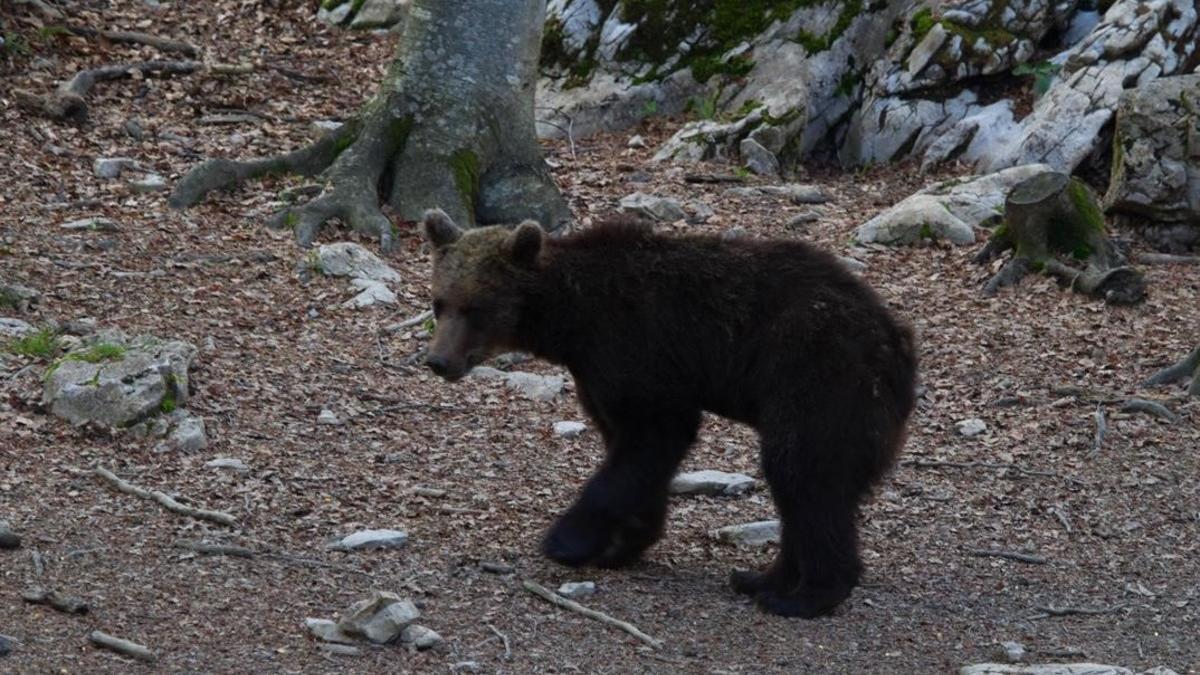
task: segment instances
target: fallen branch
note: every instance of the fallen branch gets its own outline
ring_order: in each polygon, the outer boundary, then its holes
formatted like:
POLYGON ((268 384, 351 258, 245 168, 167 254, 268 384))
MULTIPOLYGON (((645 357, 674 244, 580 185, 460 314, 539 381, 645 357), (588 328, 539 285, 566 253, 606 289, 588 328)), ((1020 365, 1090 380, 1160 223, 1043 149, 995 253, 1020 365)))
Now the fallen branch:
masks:
POLYGON ((555 605, 575 612, 621 630, 641 640, 656 649, 663 647, 663 642, 648 635, 630 623, 620 620, 598 611, 586 607, 578 603, 560 596, 546 588, 534 582, 527 580, 523 582, 523 588, 555 605))
POLYGON ((1101 615, 1113 613, 1125 607, 1127 605, 1123 603, 1104 608, 1056 607, 1052 605, 1039 605, 1034 608, 1042 613, 1029 618, 1037 619, 1055 616, 1088 615, 1101 615))
POLYGON ((1125 402, 1120 409, 1121 412, 1141 412, 1173 422, 1177 421, 1178 417, 1169 409, 1164 405, 1158 402, 1144 399, 1134 398, 1125 402))
POLYGON ((500 631, 490 624, 486 625, 495 635, 501 639, 504 649, 504 659, 510 659, 512 655, 510 642, 508 636, 500 631))
POLYGON ((110 635, 97 630, 89 634, 88 640, 96 645, 145 662, 152 662, 156 660, 156 656, 147 648, 139 644, 110 635))
POLYGON ((220 555, 245 558, 251 558, 256 554, 253 550, 242 546, 221 544, 212 544, 200 542, 182 541, 175 542, 176 547, 204 555, 220 555))
POLYGON ((111 42, 117 42, 139 44, 153 47, 164 52, 180 53, 190 58, 197 58, 200 53, 199 49, 188 43, 140 32, 104 30, 80 26, 69 26, 65 29, 73 34, 81 37, 92 38, 100 37, 111 42))
POLYGON ((46 3, 42 0, 16 0, 16 4, 22 4, 31 6, 40 14, 44 20, 51 22, 57 21, 63 18, 62 12, 46 3))
POLYGON ((143 489, 125 481, 103 468, 96 467, 93 473, 107 481, 119 491, 158 503, 168 510, 179 514, 228 526, 234 526, 238 523, 233 516, 226 513, 193 508, 180 503, 165 493, 143 489))
POLYGON ((980 557, 996 557, 1003 558, 1030 564, 1047 564, 1049 560, 1040 556, 1013 551, 994 549, 970 549, 966 552, 973 556, 980 557))
POLYGON ((1093 415, 1096 426, 1090 456, 1094 457, 1100 452, 1107 428, 1105 415, 1102 407, 1098 405, 1093 415))

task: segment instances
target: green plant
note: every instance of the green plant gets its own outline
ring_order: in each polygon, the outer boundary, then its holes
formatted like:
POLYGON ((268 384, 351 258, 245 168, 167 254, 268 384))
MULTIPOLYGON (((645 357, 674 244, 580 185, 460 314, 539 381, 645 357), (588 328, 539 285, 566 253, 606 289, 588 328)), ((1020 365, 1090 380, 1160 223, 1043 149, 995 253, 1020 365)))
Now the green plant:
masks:
POLYGON ((1017 65, 1013 70, 1013 74, 1021 76, 1032 76, 1034 80, 1033 90, 1036 97, 1040 97, 1048 91, 1055 77, 1061 69, 1061 65, 1045 61, 1035 63, 1024 63, 1017 65))
POLYGON ((644 102, 641 109, 641 118, 647 118, 656 115, 658 111, 658 104, 656 100, 651 99, 644 102))
POLYGON ((33 358, 48 359, 58 350, 59 344, 57 333, 49 328, 45 328, 15 340, 8 344, 8 349, 11 353, 33 358))

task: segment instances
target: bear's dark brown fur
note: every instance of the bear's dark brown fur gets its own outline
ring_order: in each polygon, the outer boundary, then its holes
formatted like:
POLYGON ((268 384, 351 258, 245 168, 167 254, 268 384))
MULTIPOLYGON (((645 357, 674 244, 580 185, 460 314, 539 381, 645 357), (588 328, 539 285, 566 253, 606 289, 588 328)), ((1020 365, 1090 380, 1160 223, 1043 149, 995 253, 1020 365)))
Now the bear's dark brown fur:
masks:
POLYGON ((734 572, 733 589, 755 597, 764 610, 782 615, 812 617, 831 612, 860 580, 855 520, 860 502, 894 462, 914 400, 916 361, 911 331, 892 317, 875 293, 827 253, 796 241, 663 236, 633 222, 609 222, 561 239, 546 238, 532 221, 511 230, 495 227, 461 231, 439 211, 429 212, 423 227, 434 248, 433 299, 438 324, 426 363, 450 381, 498 351, 523 350, 566 367, 574 377, 580 402, 604 437, 608 458, 542 542, 544 554, 567 565, 621 566, 636 560, 661 534, 667 508, 669 482, 696 435, 703 410, 754 426, 760 435, 762 469, 782 521, 782 542, 775 562, 765 573, 734 572))

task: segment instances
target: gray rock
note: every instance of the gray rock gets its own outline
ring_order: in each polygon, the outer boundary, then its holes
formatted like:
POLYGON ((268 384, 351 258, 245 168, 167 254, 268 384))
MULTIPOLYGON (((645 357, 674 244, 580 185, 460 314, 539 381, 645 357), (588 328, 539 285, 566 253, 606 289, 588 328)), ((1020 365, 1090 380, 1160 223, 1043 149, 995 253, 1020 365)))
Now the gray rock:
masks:
POLYGON ((987 428, 986 422, 978 418, 970 418, 956 422, 955 427, 959 434, 965 437, 972 437, 983 433, 987 428))
POLYGON ((0 549, 18 549, 21 545, 21 537, 13 530, 7 521, 0 520, 0 549))
POLYGON ((365 248, 357 244, 349 242, 338 242, 338 243, 322 245, 309 255, 313 268, 329 276, 343 276, 359 279, 365 279, 382 282, 397 282, 403 280, 399 273, 365 248))
POLYGON ((347 551, 354 550, 389 549, 401 548, 406 544, 408 537, 407 533, 397 530, 382 529, 378 530, 362 530, 346 536, 339 540, 329 545, 330 549, 347 551))
POLYGON ((208 442, 204 420, 200 417, 184 410, 178 410, 179 414, 169 435, 168 442, 174 449, 184 452, 196 452, 207 448, 208 442))
POLYGON ((699 201, 688 203, 686 210, 691 212, 691 215, 687 218, 687 222, 694 224, 700 224, 709 221, 712 217, 716 215, 714 209, 706 203, 699 201))
POLYGON ((785 227, 792 230, 801 229, 810 224, 819 221, 822 215, 819 211, 809 210, 797 214, 792 217, 785 223, 785 227))
POLYGON ((777 519, 723 527, 715 531, 715 536, 719 541, 740 546, 753 547, 759 547, 769 543, 780 543, 780 523, 777 519))
POLYGON ((16 283, 0 283, 0 308, 10 308, 22 312, 28 312, 31 307, 39 302, 41 295, 37 290, 16 283))
POLYGON ((659 221, 672 222, 684 219, 686 215, 682 208, 676 200, 636 192, 621 199, 620 206, 624 211, 641 215, 651 219, 659 221))
POLYGON ((42 399, 54 414, 74 424, 96 423, 111 427, 126 427, 163 412, 168 413, 187 403, 189 392, 189 369, 197 351, 190 343, 146 337, 126 341, 118 334, 100 332, 91 344, 70 352, 60 360, 46 377, 42 399))
POLYGON ((581 435, 587 428, 585 424, 577 421, 560 421, 554 423, 553 428, 555 435, 562 438, 571 439, 575 438, 581 435))
POLYGON ((205 468, 215 469, 230 470, 238 472, 250 472, 250 467, 241 460, 236 458, 229 458, 223 457, 210 460, 204 464, 205 468))
POLYGON ((133 192, 143 194, 168 190, 168 185, 166 179, 160 175, 156 174, 148 174, 143 177, 129 182, 128 185, 133 192))
POLYGON ((360 29, 386 28, 396 24, 402 19, 406 10, 407 2, 403 0, 365 0, 359 10, 355 15, 350 24, 351 28, 360 29))
POLYGON ((565 386, 565 380, 559 376, 546 376, 520 371, 514 371, 508 372, 485 366, 478 366, 470 372, 470 376, 488 379, 502 379, 506 387, 520 393, 526 398, 536 401, 550 401, 557 397, 562 391, 565 386))
POLYGON ((670 483, 670 492, 674 494, 687 495, 734 496, 742 494, 753 489, 758 482, 754 479, 741 473, 732 473, 714 470, 701 470, 677 475, 670 483))
POLYGON ((90 217, 62 223, 60 227, 66 230, 79 230, 109 232, 115 232, 120 230, 119 224, 114 220, 103 217, 90 217))
POLYGON ((778 158, 769 150, 764 147, 757 141, 751 138, 745 138, 740 142, 739 147, 742 163, 752 172, 759 175, 772 176, 777 176, 780 170, 778 158))
POLYGON ((853 258, 839 255, 837 258, 840 263, 846 268, 852 272, 859 274, 865 272, 868 267, 866 263, 853 258))
POLYGON ((515 570, 514 566, 508 563, 489 561, 485 561, 480 564, 480 568, 485 572, 493 574, 502 575, 512 574, 515 570))
POLYGON ((959 675, 1134 675, 1132 670, 1121 667, 1088 663, 1062 664, 1031 664, 1025 665, 990 663, 985 663, 962 667, 959 671, 959 675))
POLYGON ((89 317, 80 317, 71 320, 62 325, 62 330, 65 334, 82 337, 90 335, 96 332, 98 328, 98 323, 96 319, 89 317))
POLYGON ((442 644, 443 638, 436 632, 424 626, 417 624, 411 624, 404 628, 401 634, 401 643, 415 648, 422 651, 434 648, 442 644))
POLYGON ((318 415, 317 420, 317 424, 322 425, 333 426, 340 425, 341 421, 334 412, 328 409, 322 409, 318 415))
POLYGON ((326 653, 339 656, 358 656, 362 654, 362 649, 358 647, 349 645, 332 642, 324 642, 316 644, 318 649, 326 653))
POLYGON ((363 278, 355 278, 351 280, 352 286, 361 291, 354 297, 342 305, 347 308, 365 308, 378 305, 395 305, 397 301, 397 295, 382 282, 363 278))
POLYGON ((1105 210, 1129 216, 1136 221, 1157 226, 1184 223, 1200 228, 1200 73, 1158 79, 1122 93, 1117 107, 1115 164, 1109 189, 1104 198, 1105 210))
POLYGON ((331 9, 322 8, 318 10, 317 19, 320 21, 330 25, 340 25, 344 23, 352 11, 354 3, 350 0, 345 0, 343 3, 331 9))
POLYGON ((558 594, 566 598, 577 599, 593 595, 596 591, 595 583, 591 581, 584 581, 582 582, 569 582, 561 584, 557 591, 558 594))
POLYGON ((304 624, 307 631, 315 638, 325 642, 345 644, 353 644, 357 639, 347 634, 340 629, 338 623, 327 619, 311 618, 306 618, 304 624))
POLYGON ((136 160, 128 158, 115 157, 117 158, 95 158, 93 165, 94 174, 98 177, 108 179, 114 179, 119 177, 125 169, 135 169, 139 166, 136 160))
POLYGON ((629 138, 626 145, 630 148, 646 148, 647 144, 644 138, 640 135, 635 134, 629 138))
POLYGON ((0 337, 7 338, 19 338, 32 333, 36 332, 35 327, 28 323, 22 320, 14 318, 0 317, 0 337))
POLYGON ((361 636, 376 644, 386 644, 398 638, 403 630, 420 617, 420 612, 413 603, 389 592, 373 591, 371 596, 352 605, 337 624, 341 631, 351 636, 361 636))
POLYGON ((736 226, 723 231, 720 235, 721 240, 732 241, 749 236, 748 230, 744 227, 740 226, 736 226))
POLYGON ((1005 662, 1014 664, 1024 662, 1026 655, 1026 651, 1023 645, 1014 641, 1005 641, 998 644, 996 650, 996 656, 1005 662))
POLYGON ((15 649, 16 639, 6 635, 0 634, 0 657, 8 655, 15 649))
POLYGON ((1002 213, 1006 195, 1017 183, 1049 169, 1044 164, 1034 164, 1007 169, 974 178, 945 181, 925 188, 864 223, 856 231, 856 237, 861 243, 911 244, 925 238, 943 239, 961 245, 975 243, 975 227, 982 227, 998 219, 1002 213))

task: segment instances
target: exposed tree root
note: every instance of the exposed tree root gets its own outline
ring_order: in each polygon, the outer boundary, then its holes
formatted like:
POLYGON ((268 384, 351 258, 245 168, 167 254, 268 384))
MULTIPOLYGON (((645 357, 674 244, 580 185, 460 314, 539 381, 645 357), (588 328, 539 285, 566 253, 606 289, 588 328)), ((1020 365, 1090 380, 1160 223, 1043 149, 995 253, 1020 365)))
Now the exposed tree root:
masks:
POLYGON ((234 526, 238 523, 234 517, 226 513, 194 508, 180 503, 170 496, 162 492, 147 490, 127 482, 105 469, 98 467, 93 472, 109 483, 120 492, 133 495, 146 500, 157 502, 166 509, 175 513, 228 526, 234 526))
POLYGON ((193 61, 149 61, 144 63, 106 66, 81 71, 69 80, 63 83, 52 94, 40 95, 23 91, 13 91, 20 104, 54 119, 84 121, 88 114, 87 95, 97 82, 130 77, 137 73, 143 76, 158 75, 162 76, 191 74, 203 68, 201 63, 193 61))
POLYGON ((1188 390, 1188 396, 1200 396, 1200 345, 1191 352, 1191 353, 1178 363, 1161 370, 1144 382, 1144 386, 1155 386, 1169 384, 1191 378, 1191 383, 1188 390))
POLYGON ((663 647, 663 642, 643 632, 634 625, 601 612, 586 607, 578 603, 558 595, 541 585, 527 580, 522 583, 525 589, 555 605, 583 615, 605 624, 619 629, 635 637, 656 649, 663 647))
POLYGON ((1000 288, 1016 285, 1024 276, 1035 270, 1057 277, 1063 285, 1075 291, 1103 299, 1109 304, 1134 304, 1144 299, 1147 288, 1141 272, 1125 265, 1125 258, 1121 251, 1106 235, 1103 217, 1095 197, 1085 185, 1061 172, 1044 172, 1016 185, 1006 199, 1005 220, 973 261, 986 264, 1009 250, 1014 251, 1014 257, 984 284, 983 293, 988 296, 995 295, 1000 288), (1082 270, 1060 260, 1059 256, 1086 261, 1082 270))
POLYGON ((81 26, 67 26, 66 30, 73 34, 81 37, 94 38, 99 37, 112 42, 119 42, 146 45, 168 53, 178 53, 190 58, 197 58, 200 54, 200 49, 188 43, 145 33, 132 31, 118 31, 98 29, 81 26))
POLYGON ((89 634, 88 638, 93 644, 145 662, 152 662, 156 660, 156 655, 150 650, 142 645, 110 635, 101 631, 97 630, 89 634))

